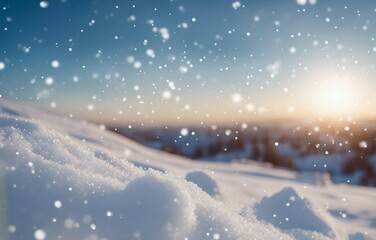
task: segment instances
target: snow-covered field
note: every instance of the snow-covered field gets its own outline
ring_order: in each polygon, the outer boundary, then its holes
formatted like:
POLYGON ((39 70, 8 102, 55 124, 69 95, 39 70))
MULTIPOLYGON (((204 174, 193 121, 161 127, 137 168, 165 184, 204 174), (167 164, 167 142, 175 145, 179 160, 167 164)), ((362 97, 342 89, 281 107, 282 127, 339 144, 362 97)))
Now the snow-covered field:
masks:
POLYGON ((163 239, 372 239, 376 239, 376 188, 331 184, 326 175, 299 173, 273 168, 257 163, 246 164, 238 163, 226 164, 194 161, 149 149, 108 131, 104 127, 61 117, 37 108, 0 100, 0 239, 7 239, 163 239))

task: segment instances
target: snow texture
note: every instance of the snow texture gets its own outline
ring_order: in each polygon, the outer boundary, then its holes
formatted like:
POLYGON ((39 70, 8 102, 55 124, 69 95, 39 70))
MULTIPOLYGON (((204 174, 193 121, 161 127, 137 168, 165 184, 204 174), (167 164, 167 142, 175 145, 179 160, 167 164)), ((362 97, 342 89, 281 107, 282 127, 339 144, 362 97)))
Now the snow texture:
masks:
POLYGON ((188 181, 194 183, 199 187, 205 192, 211 196, 213 197, 217 197, 220 195, 218 186, 214 179, 204 172, 200 171, 195 171, 187 174, 188 175, 184 178, 188 181))
POLYGON ((0 239, 145 239, 313 239, 372 239, 375 234, 376 211, 370 207, 376 195, 373 189, 348 186, 324 185, 310 180, 302 183, 303 176, 284 170, 274 169, 258 164, 233 164, 198 162, 149 149, 108 131, 103 127, 63 117, 29 106, 0 100, 0 239), (248 215, 238 214, 246 207, 252 209, 248 215), (311 204, 313 199, 320 204, 311 204), (325 205, 330 215, 325 213, 325 205), (285 188, 289 184, 293 188, 285 188), (274 193, 271 197, 264 197, 274 193))
MULTIPOLYGON (((175 176, 150 169, 146 171, 136 167, 125 159, 117 159, 107 152, 100 157, 93 149, 82 144, 73 137, 55 130, 37 121, 22 117, 19 111, 3 107, 0 119, 1 135, 0 155, 6 170, 8 209, 9 217, 7 223, 16 227, 16 231, 10 234, 10 239, 31 239, 34 233, 42 237, 41 231, 49 238, 78 239, 186 239, 204 239, 213 234, 223 239, 261 239, 290 238, 272 227, 257 222, 251 223, 231 211, 203 192, 195 185, 175 176), (62 208, 56 208, 57 199, 61 204, 62 208), (36 228, 41 230, 35 233, 36 228)), ((99 140, 85 138, 85 142, 101 145, 99 140)))
POLYGON ((323 220, 328 217, 324 215, 322 210, 315 206, 306 199, 302 199, 293 188, 288 187, 269 197, 265 197, 255 206, 257 218, 266 222, 268 222, 281 229, 287 230, 290 229, 298 229, 307 230, 319 233, 329 237, 335 237, 333 230, 328 223, 323 220))

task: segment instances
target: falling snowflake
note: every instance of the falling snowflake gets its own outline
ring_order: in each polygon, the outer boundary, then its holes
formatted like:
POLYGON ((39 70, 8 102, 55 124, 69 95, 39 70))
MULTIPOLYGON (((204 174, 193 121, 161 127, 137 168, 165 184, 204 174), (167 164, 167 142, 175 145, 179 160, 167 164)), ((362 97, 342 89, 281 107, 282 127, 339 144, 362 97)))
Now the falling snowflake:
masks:
POLYGON ((155 54, 154 50, 150 49, 147 49, 146 51, 146 55, 151 58, 155 58, 155 54))
POLYGON ((189 130, 186 128, 182 128, 180 131, 181 136, 187 136, 189 134, 189 130))
POLYGON ((162 95, 164 99, 170 99, 172 95, 171 91, 167 90, 163 91, 162 95))
POLYGON ((133 67, 137 69, 141 68, 142 67, 142 63, 140 61, 136 61, 135 63, 134 61, 133 67))
POLYGON ((134 56, 131 55, 127 57, 126 60, 129 64, 133 63, 135 60, 134 56))
POLYGON ((46 1, 41 1, 40 3, 40 7, 43 8, 47 8, 49 5, 50 4, 46 1))
POLYGON ((59 68, 60 65, 59 61, 55 60, 54 60, 51 62, 51 66, 54 68, 59 68))
POLYGON ((308 3, 312 5, 315 5, 317 2, 317 0, 296 0, 296 3, 300 5, 306 5, 308 3))
POLYGON ((232 3, 232 7, 236 10, 240 8, 241 6, 241 2, 240 1, 236 1, 232 3))
POLYGON ((46 239, 47 236, 45 231, 41 229, 37 229, 34 233, 34 238, 37 240, 42 240, 46 239))
POLYGON ((94 109, 94 105, 93 104, 89 104, 87 107, 87 108, 89 111, 93 111, 94 109))
POLYGON ((368 145, 366 141, 362 141, 360 142, 359 143, 359 147, 364 149, 368 147, 368 145))
POLYGON ((232 96, 232 102, 235 103, 240 103, 242 100, 242 96, 238 93, 234 93, 232 96))
POLYGON ((164 41, 168 40, 170 37, 170 35, 168 29, 164 27, 163 27, 159 29, 159 32, 164 41))
POLYGON ((52 85, 54 83, 54 79, 51 77, 46 77, 45 82, 46 85, 52 85))
POLYGON ((57 199, 54 203, 54 206, 57 208, 61 208, 62 206, 62 202, 58 200, 57 199))
POLYGON ((188 70, 189 69, 185 66, 180 66, 179 69, 179 71, 181 74, 185 74, 188 70))

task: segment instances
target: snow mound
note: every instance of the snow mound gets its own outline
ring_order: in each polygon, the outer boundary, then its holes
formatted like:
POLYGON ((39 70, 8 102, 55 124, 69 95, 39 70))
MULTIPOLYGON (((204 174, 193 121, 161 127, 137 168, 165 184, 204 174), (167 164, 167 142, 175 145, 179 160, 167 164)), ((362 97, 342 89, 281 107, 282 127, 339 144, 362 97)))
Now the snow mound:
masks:
MULTIPOLYGON (((131 158, 132 162, 142 163, 151 158, 161 161, 170 156, 156 152, 151 153, 129 141, 106 132, 91 124, 84 125, 69 119, 60 119, 52 114, 21 105, 1 103, 6 104, 8 110, 0 110, 0 151, 1 179, 0 199, 5 197, 8 215, 6 225, 10 239, 30 239, 42 233, 48 239, 198 239, 292 239, 288 235, 270 225, 266 225, 258 220, 247 221, 223 203, 211 197, 195 185, 169 172, 165 173, 151 169, 145 170, 129 162, 127 158, 131 158), (122 149, 137 149, 138 153, 125 157, 122 149), (117 152, 114 146, 122 150, 117 152)), ((215 181, 209 181, 203 173, 192 174, 194 180, 198 179, 209 185, 204 189, 214 191, 215 181)), ((1 224, 5 221, 0 217, 1 224)), ((4 229, 0 228, 3 235, 4 229)))
MULTIPOLYGON (((132 239, 136 238, 147 239, 183 239, 189 235, 196 225, 195 205, 186 190, 175 180, 163 178, 158 174, 150 170, 145 176, 140 177, 129 183, 123 191, 114 194, 110 197, 107 197, 105 202, 112 213, 123 217, 121 222, 116 230, 116 235, 111 239, 115 239, 119 232, 124 239, 132 239)), ((113 227, 104 224, 103 229, 109 229, 113 231, 113 227)), ((106 233, 107 236, 111 234, 110 231, 106 233)), ((112 226, 117 225, 115 220, 112 226)))
MULTIPOLYGON (((298 239, 305 239, 303 238, 311 239, 312 235, 311 233, 307 233, 306 231, 316 232, 315 234, 323 235, 331 238, 335 236, 333 229, 328 223, 324 221, 327 217, 323 215, 322 210, 315 206, 306 199, 300 197, 293 188, 287 187, 276 193, 270 197, 263 197, 260 202, 255 205, 256 217, 261 220, 270 223, 276 227, 291 233, 298 239), (299 231, 293 231, 295 230, 301 230, 299 231)), ((317 235, 314 239, 318 239, 317 235)))
POLYGON ((215 180, 210 176, 204 172, 200 171, 195 171, 187 174, 185 178, 188 181, 194 183, 199 187, 205 192, 211 196, 214 197, 219 197, 220 193, 219 188, 215 180))

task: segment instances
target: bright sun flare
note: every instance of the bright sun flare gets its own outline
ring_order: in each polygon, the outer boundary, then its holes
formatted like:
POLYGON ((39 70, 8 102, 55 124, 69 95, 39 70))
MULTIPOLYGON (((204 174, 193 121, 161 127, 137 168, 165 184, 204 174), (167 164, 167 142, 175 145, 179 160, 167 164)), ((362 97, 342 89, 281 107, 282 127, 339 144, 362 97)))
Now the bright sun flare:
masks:
POLYGON ((316 95, 319 111, 326 114, 341 114, 350 112, 353 106, 353 99, 354 101, 353 91, 348 84, 344 82, 336 81, 327 81, 329 82, 324 82, 318 85, 318 87, 316 95))

